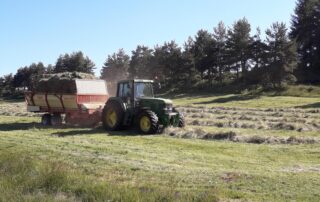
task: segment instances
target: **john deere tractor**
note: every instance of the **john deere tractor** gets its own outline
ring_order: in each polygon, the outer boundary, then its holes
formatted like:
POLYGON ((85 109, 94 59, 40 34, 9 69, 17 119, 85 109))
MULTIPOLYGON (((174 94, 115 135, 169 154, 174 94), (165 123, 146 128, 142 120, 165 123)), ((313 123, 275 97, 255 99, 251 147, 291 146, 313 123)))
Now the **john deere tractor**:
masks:
POLYGON ((169 126, 182 127, 185 125, 183 116, 173 108, 171 100, 159 98, 154 98, 153 85, 153 80, 136 80, 130 80, 120 81, 117 85, 117 96, 109 98, 103 109, 102 120, 103 126, 106 130, 115 131, 129 127, 136 126, 143 134, 155 134, 161 129, 169 126))

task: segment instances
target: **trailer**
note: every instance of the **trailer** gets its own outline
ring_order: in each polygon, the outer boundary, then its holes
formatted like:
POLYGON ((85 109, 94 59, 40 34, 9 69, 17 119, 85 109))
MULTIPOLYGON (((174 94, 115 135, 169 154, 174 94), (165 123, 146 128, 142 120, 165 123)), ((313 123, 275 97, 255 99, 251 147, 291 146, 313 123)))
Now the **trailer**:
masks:
POLYGON ((40 122, 44 125, 52 125, 54 126, 63 124, 63 117, 66 124, 70 125, 87 126, 91 126, 95 125, 101 121, 101 115, 103 108, 109 97, 106 82, 103 80, 95 80, 75 79, 68 82, 65 87, 60 87, 61 89, 54 92, 45 91, 29 91, 25 93, 25 98, 27 105, 27 112, 44 113, 40 122), (73 91, 66 91, 71 84, 73 91))

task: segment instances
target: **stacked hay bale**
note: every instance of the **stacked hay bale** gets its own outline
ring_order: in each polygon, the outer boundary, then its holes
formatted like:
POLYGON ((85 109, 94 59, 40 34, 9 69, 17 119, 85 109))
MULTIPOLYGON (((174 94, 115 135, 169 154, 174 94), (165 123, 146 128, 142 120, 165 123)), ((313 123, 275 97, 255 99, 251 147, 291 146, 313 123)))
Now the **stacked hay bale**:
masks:
POLYGON ((34 90, 37 92, 50 93, 56 93, 73 94, 77 92, 75 81, 77 79, 83 79, 92 80, 97 78, 94 75, 85 73, 77 72, 63 72, 65 73, 49 74, 45 74, 40 77, 42 78, 36 78, 37 82, 35 82, 34 90))

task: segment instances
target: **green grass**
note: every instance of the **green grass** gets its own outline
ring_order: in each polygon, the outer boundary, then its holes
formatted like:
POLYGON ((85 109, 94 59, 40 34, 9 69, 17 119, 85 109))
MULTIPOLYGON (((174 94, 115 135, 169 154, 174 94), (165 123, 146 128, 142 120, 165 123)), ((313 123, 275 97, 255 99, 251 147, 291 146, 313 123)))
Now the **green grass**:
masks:
POLYGON ((255 96, 239 94, 219 95, 212 95, 207 95, 200 96, 186 95, 181 95, 181 97, 177 97, 173 99, 174 104, 181 106, 193 105, 194 106, 219 107, 230 107, 253 108, 281 108, 285 107, 286 108, 290 107, 307 108, 320 108, 320 102, 319 98, 315 97, 305 97, 283 96, 264 96, 266 95, 259 96, 255 96))
MULTIPOLYGON (((320 144, 253 144, 225 141, 211 141, 195 139, 181 139, 162 135, 146 136, 130 131, 108 133, 101 128, 92 129, 86 128, 59 128, 43 127, 39 125, 40 117, 0 116, 0 201, 193 201, 320 201, 320 144)), ((247 122, 253 123, 261 118, 285 120, 304 119, 308 122, 318 123, 318 110, 320 106, 320 92, 318 87, 294 86, 278 92, 244 92, 240 94, 218 95, 209 93, 201 95, 187 94, 174 96, 174 105, 206 108, 213 107, 229 107, 233 109, 223 111, 221 115, 208 112, 209 116, 200 119, 200 121, 224 121, 217 118, 225 116, 225 121, 247 121, 234 119, 244 115, 254 119, 247 122), (299 112, 295 113, 286 111, 258 110, 262 108, 293 108, 298 108, 299 112), (255 107, 254 115, 248 113, 255 107), (284 117, 272 116, 279 113, 284 117)), ((211 126, 187 126, 187 129, 197 128, 214 133, 234 131, 239 136, 281 137, 320 138, 319 130, 315 128, 311 131, 254 129, 244 128, 222 128, 211 126)), ((24 109, 16 109, 19 103, 0 100, 1 114, 23 115, 24 109)))
POLYGON ((197 106, 216 107, 233 107, 256 108, 277 108, 288 107, 311 108, 320 108, 320 86, 295 85, 293 86, 286 86, 282 89, 267 91, 260 89, 245 91, 239 94, 214 94, 214 88, 210 94, 210 92, 204 93, 200 93, 174 94, 166 95, 170 98, 173 98, 175 104, 182 106, 191 105, 197 106))
POLYGON ((215 141, 193 140, 172 138, 162 135, 144 136, 130 132, 107 133, 101 129, 57 128, 43 128, 38 125, 39 118, 29 117, 16 117, 0 116, 0 201, 107 201, 108 199, 118 201, 207 201, 224 200, 279 201, 289 200, 306 201, 320 201, 320 195, 320 149, 319 144, 283 145, 261 145, 215 141))

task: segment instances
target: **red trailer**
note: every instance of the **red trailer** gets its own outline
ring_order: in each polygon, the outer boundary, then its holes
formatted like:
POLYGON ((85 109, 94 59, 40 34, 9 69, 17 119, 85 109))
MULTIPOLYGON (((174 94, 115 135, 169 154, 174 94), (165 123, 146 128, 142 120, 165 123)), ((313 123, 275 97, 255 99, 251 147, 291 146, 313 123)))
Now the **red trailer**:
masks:
MULTIPOLYGON (((109 97, 106 82, 102 80, 92 80, 76 79, 71 81, 75 88, 75 93, 43 92, 39 92, 33 91, 25 93, 25 97, 27 104, 27 109, 29 112, 42 113, 46 113, 42 115, 42 121, 41 121, 43 125, 61 125, 63 121, 61 115, 64 114, 65 116, 64 120, 66 124, 86 126, 94 125, 100 122, 101 118, 101 114, 104 106, 109 97)), ((62 89, 61 92, 65 92, 62 89)))

